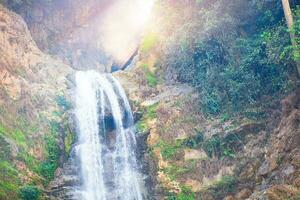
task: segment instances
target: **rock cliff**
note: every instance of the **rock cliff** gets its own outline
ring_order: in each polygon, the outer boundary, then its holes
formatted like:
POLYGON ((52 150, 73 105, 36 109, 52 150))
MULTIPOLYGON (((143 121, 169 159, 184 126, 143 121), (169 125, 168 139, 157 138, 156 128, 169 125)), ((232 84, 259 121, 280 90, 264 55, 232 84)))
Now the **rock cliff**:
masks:
POLYGON ((67 76, 72 73, 72 69, 68 66, 46 54, 41 52, 32 38, 26 25, 21 17, 0 5, 0 100, 0 106, 1 110, 0 121, 0 140, 1 144, 0 163, 1 167, 0 180, 1 185, 0 194, 0 199, 17 199, 17 189, 25 185, 30 184, 37 185, 42 188, 54 176, 54 172, 63 158, 66 144, 71 142, 64 139, 67 137, 67 124, 63 125, 66 114, 69 107, 68 101, 69 95, 67 90, 69 82, 67 76), (52 156, 54 149, 59 149, 62 151, 52 156))
POLYGON ((188 86, 175 82, 158 81, 158 85, 151 85, 147 72, 141 63, 146 62, 144 57, 132 70, 124 72, 118 72, 114 74, 126 89, 135 111, 141 115, 137 125, 139 132, 147 135, 148 154, 146 157, 151 160, 151 175, 156 185, 155 189, 155 199, 173 198, 184 199, 268 199, 272 200, 295 199, 299 197, 299 141, 299 90, 297 90, 280 102, 276 101, 270 110, 266 111, 266 117, 259 119, 251 119, 244 117, 227 118, 223 117, 210 118, 202 113, 199 109, 199 94, 188 86))

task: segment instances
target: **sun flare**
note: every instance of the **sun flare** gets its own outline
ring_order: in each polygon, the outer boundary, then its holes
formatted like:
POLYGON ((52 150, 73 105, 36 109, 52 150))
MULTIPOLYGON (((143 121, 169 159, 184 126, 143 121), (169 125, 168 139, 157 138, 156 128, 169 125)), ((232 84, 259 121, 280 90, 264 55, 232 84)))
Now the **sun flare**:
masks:
POLYGON ((154 4, 154 0, 131 0, 127 1, 117 1, 111 8, 107 13, 103 20, 104 24, 101 29, 101 33, 102 37, 100 41, 100 45, 116 60, 121 62, 128 58, 129 54, 133 52, 136 48, 138 43, 144 26, 147 22, 151 16, 151 11, 154 4))

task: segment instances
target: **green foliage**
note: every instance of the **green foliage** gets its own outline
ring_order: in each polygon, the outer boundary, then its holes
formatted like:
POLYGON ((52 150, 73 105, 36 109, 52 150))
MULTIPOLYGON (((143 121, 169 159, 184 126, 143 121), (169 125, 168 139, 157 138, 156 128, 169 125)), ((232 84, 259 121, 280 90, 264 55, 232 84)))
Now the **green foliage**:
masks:
POLYGON ((154 105, 149 106, 143 109, 142 112, 142 119, 138 122, 136 126, 138 131, 141 133, 147 132, 149 129, 148 125, 148 121, 155 119, 157 116, 157 112, 158 104, 154 104, 154 105))
POLYGON ((11 152, 10 145, 5 139, 4 136, 3 137, 0 133, 0 160, 8 160, 12 159, 10 157, 11 152))
POLYGON ((26 165, 26 167, 30 169, 32 171, 38 173, 39 171, 39 167, 40 161, 39 161, 34 157, 31 155, 26 151, 19 153, 17 158, 21 161, 23 161, 26 165))
POLYGON ((154 47, 157 42, 158 38, 156 34, 154 33, 148 33, 148 34, 144 36, 141 46, 141 51, 144 53, 146 53, 154 47))
POLYGON ((38 200, 41 192, 40 189, 35 186, 33 186, 27 185, 19 189, 18 193, 20 198, 23 200, 38 200))
POLYGON ((65 127, 65 132, 64 141, 65 151, 67 154, 68 156, 70 153, 72 145, 74 142, 75 138, 75 134, 73 134, 69 127, 65 127))
POLYGON ((11 151, 16 151, 11 148, 11 144, 6 141, 8 140, 14 143, 18 148, 18 152, 16 159, 25 163, 27 169, 33 172, 39 172, 39 167, 40 161, 33 157, 28 151, 28 147, 30 143, 23 132, 19 130, 9 130, 2 126, 0 126, 0 199, 19 199, 17 195, 18 188, 23 185, 19 177, 23 175, 24 171, 18 171, 14 165, 13 159, 11 151))
POLYGON ((167 160, 170 159, 172 159, 178 151, 182 146, 183 141, 179 140, 177 140, 176 139, 175 144, 171 144, 164 142, 166 141, 160 140, 157 145, 161 150, 162 157, 167 160))
POLYGON ((184 140, 184 145, 190 148, 196 148, 200 146, 201 146, 202 142, 204 142, 204 136, 202 132, 198 132, 194 137, 190 137, 184 140))
POLYGON ((139 133, 144 133, 148 131, 149 129, 149 128, 146 121, 141 120, 137 122, 136 127, 139 133))
POLYGON ((50 124, 51 128, 51 135, 49 135, 45 136, 44 140, 46 145, 46 150, 47 156, 46 160, 42 162, 39 168, 39 173, 45 178, 45 182, 46 184, 51 180, 54 178, 54 174, 56 169, 57 169, 59 163, 59 159, 61 155, 61 151, 58 145, 57 138, 59 135, 60 128, 60 124, 54 121, 53 120, 50 124))
POLYGON ((164 170, 163 170, 168 177, 172 180, 174 180, 180 176, 180 175, 188 173, 195 169, 196 165, 196 162, 192 161, 193 162, 189 162, 184 166, 177 166, 174 164, 169 165, 168 167, 164 168, 164 170))
POLYGON ((147 72, 146 75, 146 79, 149 85, 149 86, 154 87, 158 84, 158 81, 156 77, 153 73, 149 72, 147 72))
POLYGON ((202 145, 203 149, 205 150, 209 157, 211 157, 216 156, 220 158, 228 157, 233 158, 235 157, 234 144, 237 140, 239 138, 234 137, 230 137, 222 138, 218 135, 215 135, 210 138, 204 141, 202 145))
POLYGON ((57 105, 61 108, 64 112, 69 110, 73 107, 72 106, 71 102, 67 101, 67 100, 64 95, 58 95, 55 100, 56 100, 57 105))
POLYGON ((236 190, 236 186, 238 182, 236 177, 234 176, 233 176, 228 175, 224 176, 219 180, 214 183, 207 188, 206 187, 206 191, 208 191, 213 195, 215 199, 221 199, 227 195, 235 192, 236 190))
POLYGON ((163 55, 162 66, 177 72, 178 80, 188 83, 198 89, 200 93, 202 111, 210 115, 218 115, 224 113, 241 113, 249 107, 256 107, 264 96, 279 97, 290 90, 289 81, 294 65, 290 48, 290 40, 284 19, 281 5, 279 1, 247 1, 221 0, 214 3, 220 5, 214 7, 209 0, 202 0, 193 2, 180 1, 174 6, 165 1, 161 2, 163 19, 167 30, 163 55))
POLYGON ((172 193, 168 194, 167 197, 168 200, 195 200, 196 198, 196 196, 194 192, 192 192, 190 188, 185 186, 182 186, 181 189, 182 190, 181 193, 177 194, 177 195, 172 193))
POLYGON ((155 87, 158 83, 158 78, 157 78, 155 73, 148 69, 148 67, 145 63, 142 67, 145 74, 145 77, 149 86, 151 87, 155 87))
POLYGON ((218 134, 214 135, 210 138, 205 138, 203 134, 204 133, 199 132, 196 136, 185 139, 182 144, 190 148, 202 148, 207 154, 210 158, 214 157, 221 158, 229 157, 230 158, 234 158, 235 156, 235 151, 236 143, 239 143, 239 139, 235 134, 231 134, 227 136, 224 138, 219 136, 218 134))
POLYGON ((15 191, 17 191, 18 185, 20 185, 20 180, 18 176, 18 172, 12 164, 8 163, 10 162, 0 160, 0 199, 17 199, 15 191))
POLYGON ((25 136, 23 132, 18 130, 13 132, 12 132, 11 136, 18 146, 23 148, 26 149, 27 147, 26 141, 27 143, 27 141, 25 136))

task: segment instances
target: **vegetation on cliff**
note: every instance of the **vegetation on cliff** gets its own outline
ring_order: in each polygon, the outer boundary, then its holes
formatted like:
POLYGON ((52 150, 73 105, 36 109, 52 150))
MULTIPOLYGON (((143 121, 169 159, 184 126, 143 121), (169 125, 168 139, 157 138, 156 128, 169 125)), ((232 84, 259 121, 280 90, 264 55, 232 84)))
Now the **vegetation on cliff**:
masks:
MULTIPOLYGON (((161 0, 156 2, 153 17, 146 28, 140 45, 138 59, 131 71, 120 72, 119 76, 131 100, 135 112, 142 115, 137 124, 137 130, 142 134, 149 134, 147 141, 149 157, 153 163, 151 176, 157 181, 154 198, 173 200, 215 199, 279 199, 299 199, 300 193, 300 145, 299 118, 300 94, 298 90, 294 91, 300 85, 296 67, 299 62, 300 36, 300 6, 298 0, 290 0, 295 25, 288 30, 281 0, 161 0)), ((55 176, 56 171, 71 151, 71 147, 75 139, 70 127, 68 115, 71 105, 67 98, 66 76, 70 73, 69 67, 48 57, 38 50, 22 20, 16 15, 0 6, 0 31, 5 49, 0 49, 0 199, 37 199, 44 195, 43 191, 55 176)), ((53 1, 25 0, 0 0, 0 3, 30 18, 32 5, 36 2, 45 6, 53 1)), ((51 31, 46 33, 46 43, 52 43, 51 37, 56 27, 54 23, 51 31)), ((33 31, 42 27, 32 26, 33 31)), ((72 49, 77 56, 79 51, 72 49)), ((35 19, 40 17, 36 11, 35 19)), ((81 27, 86 25, 82 19, 81 27)), ((37 36, 36 41, 44 39, 37 36)), ((45 30, 36 30, 41 34, 45 30)))
POLYGON ((267 96, 272 97, 276 99, 292 90, 295 86, 297 75, 296 63, 299 59, 292 49, 289 32, 294 32, 297 38, 297 48, 299 49, 299 29, 300 16, 296 1, 290 1, 294 12, 295 24, 293 30, 288 30, 284 16, 281 1, 203 1, 160 1, 156 7, 157 16, 154 20, 153 33, 145 35, 145 41, 142 45, 142 52, 151 47, 150 43, 154 43, 155 33, 160 40, 157 44, 161 52, 159 65, 177 75, 178 80, 193 85, 201 94, 201 108, 206 113, 216 115, 223 113, 233 114, 237 112, 244 112, 259 107, 260 102, 267 96), (157 27, 159 23, 159 31, 157 27))
MULTIPOLYGON (((156 3, 153 19, 148 25, 141 43, 139 57, 135 70, 131 72, 136 75, 124 75, 126 80, 139 85, 140 92, 136 92, 130 83, 128 92, 143 115, 137 126, 140 132, 149 132, 148 141, 149 151, 156 164, 157 170, 156 179, 164 192, 158 190, 158 194, 169 199, 246 199, 266 198, 283 199, 287 197, 297 199, 300 195, 297 178, 285 179, 287 167, 296 178, 299 174, 299 165, 286 160, 295 156, 282 149, 280 151, 286 162, 278 162, 275 153, 271 153, 273 145, 280 140, 276 137, 296 137, 299 133, 297 122, 287 123, 285 116, 281 114, 280 101, 289 94, 298 95, 293 91, 299 86, 297 70, 300 29, 299 5, 297 1, 290 1, 294 20, 294 28, 288 29, 281 1, 205 1, 180 1, 164 0, 156 3), (176 94, 172 91, 183 83, 192 86, 197 92, 176 94), (294 134, 288 133, 283 136, 283 127, 294 130, 294 134), (291 43, 290 32, 295 35, 296 45, 291 43), (267 154, 263 148, 269 149, 267 154), (150 78, 147 72, 151 72, 150 78)), ((297 113, 298 98, 292 103, 288 100, 291 111, 297 113)), ((294 146, 289 152, 299 152, 299 148, 294 146)), ((126 86, 126 81, 122 83, 126 86)))

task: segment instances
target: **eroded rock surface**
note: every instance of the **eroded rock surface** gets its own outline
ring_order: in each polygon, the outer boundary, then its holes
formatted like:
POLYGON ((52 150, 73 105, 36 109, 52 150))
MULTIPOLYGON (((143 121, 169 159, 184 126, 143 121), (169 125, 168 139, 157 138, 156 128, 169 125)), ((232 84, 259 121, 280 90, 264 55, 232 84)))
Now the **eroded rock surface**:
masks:
MULTIPOLYGON (((41 184, 47 182, 40 169, 41 163, 48 159, 47 138, 51 137, 55 137, 55 141, 61 150, 60 156, 63 161, 65 155, 64 151, 64 138, 67 134, 62 127, 66 116, 65 111, 61 106, 69 107, 66 105, 70 95, 68 89, 72 84, 67 77, 73 73, 73 69, 61 62, 41 52, 32 38, 26 24, 20 16, 12 12, 0 5, 0 111, 1 109, 0 122, 1 129, 0 137, 2 142, 6 143, 5 150, 6 154, 0 155, 0 160, 1 166, 4 164, 11 169, 17 170, 17 176, 12 176, 7 172, 1 173, 1 181, 5 181, 6 184, 12 184, 11 189, 0 193, 0 199, 6 199, 9 197, 16 199, 18 187, 34 182, 42 188, 45 187, 41 184), (54 136, 54 131, 59 135, 54 136)), ((68 121, 64 127, 68 127, 68 121)))

